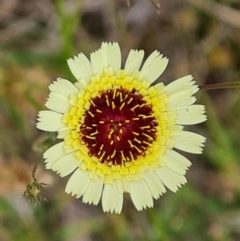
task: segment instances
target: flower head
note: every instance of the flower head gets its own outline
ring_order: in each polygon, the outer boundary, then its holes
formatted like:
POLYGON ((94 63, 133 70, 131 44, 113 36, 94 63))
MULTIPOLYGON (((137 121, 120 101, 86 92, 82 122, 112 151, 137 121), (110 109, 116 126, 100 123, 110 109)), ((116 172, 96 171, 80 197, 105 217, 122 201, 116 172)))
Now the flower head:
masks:
POLYGON ((177 149, 191 153, 201 153, 205 137, 191 132, 185 131, 183 125, 197 124, 206 120, 204 105, 194 105, 196 99, 193 95, 198 91, 198 87, 194 83, 191 75, 178 79, 166 86, 162 82, 153 86, 150 84, 160 76, 167 66, 168 59, 163 57, 158 51, 153 52, 141 67, 144 55, 143 51, 131 50, 127 58, 125 67, 121 70, 121 53, 118 43, 103 43, 100 49, 92 53, 89 61, 82 53, 67 61, 70 69, 77 80, 75 84, 60 78, 49 86, 50 92, 46 105, 50 110, 40 111, 37 126, 41 130, 59 133, 57 137, 63 141, 48 149, 43 155, 45 160, 46 168, 54 170, 62 177, 72 174, 66 186, 66 192, 78 198, 82 196, 84 203, 97 205, 101 198, 103 210, 113 212, 120 213, 122 209, 124 192, 129 193, 135 206, 139 210, 153 206, 153 198, 156 199, 166 192, 166 187, 175 193, 186 181, 185 174, 190 165, 190 161, 176 151, 177 149))
POLYGON ((42 183, 39 183, 36 178, 34 178, 30 181, 32 182, 28 184, 24 193, 24 196, 26 196, 30 202, 35 203, 37 203, 41 201, 39 200, 46 199, 43 195, 44 187, 42 186, 46 184, 42 183))

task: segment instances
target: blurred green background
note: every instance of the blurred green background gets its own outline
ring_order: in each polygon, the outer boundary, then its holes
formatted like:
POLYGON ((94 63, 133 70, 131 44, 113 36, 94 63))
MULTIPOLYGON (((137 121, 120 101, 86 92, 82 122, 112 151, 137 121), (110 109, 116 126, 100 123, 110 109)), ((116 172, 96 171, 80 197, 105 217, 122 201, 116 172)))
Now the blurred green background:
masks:
POLYGON ((36 176, 40 182, 46 183, 44 194, 48 200, 36 205, 30 204, 23 195, 26 185, 31 181, 31 174, 34 163, 40 159, 43 151, 55 142, 55 136, 36 130, 35 124, 38 110, 43 109, 48 93, 48 85, 59 76, 74 81, 65 60, 79 52, 83 52, 87 55, 99 47, 102 41, 119 41, 124 60, 131 48, 144 49, 147 57, 153 50, 157 49, 170 59, 169 65, 159 81, 166 83, 185 75, 192 74, 199 85, 233 81, 240 81, 240 0, 160 0, 160 14, 149 0, 132 0, 129 10, 124 0, 0 0, 0 241, 134 241, 236 241, 240 239, 240 89, 207 91, 198 92, 198 102, 207 105, 208 122, 189 128, 208 137, 204 153, 198 156, 187 155, 193 164, 187 174, 188 183, 176 193, 167 192, 160 200, 155 201, 155 208, 137 212, 126 194, 123 211, 120 215, 103 213, 101 207, 89 206, 65 194, 64 189, 68 178, 61 179, 51 171, 44 170, 43 164, 38 168, 36 176))

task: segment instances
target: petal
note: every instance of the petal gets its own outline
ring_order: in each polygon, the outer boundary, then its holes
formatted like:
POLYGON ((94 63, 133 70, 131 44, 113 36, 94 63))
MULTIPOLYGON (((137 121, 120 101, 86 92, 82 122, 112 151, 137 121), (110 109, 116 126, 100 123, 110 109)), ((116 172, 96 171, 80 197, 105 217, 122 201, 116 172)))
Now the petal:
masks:
POLYGON ((168 59, 164 57, 164 59, 157 50, 150 55, 143 66, 141 71, 143 80, 144 79, 151 83, 157 79, 163 72, 166 68, 168 63, 168 59))
POLYGON ((160 167, 154 170, 155 172, 166 187, 170 189, 171 191, 176 192, 180 186, 184 184, 187 182, 186 177, 180 174, 175 172, 168 167, 160 167))
POLYGON ((89 185, 90 181, 90 176, 89 172, 85 171, 82 170, 78 168, 72 175, 69 180, 66 186, 65 191, 68 194, 72 193, 72 196, 76 196, 78 198, 82 196, 87 189, 89 185))
POLYGON ((123 188, 124 192, 130 193, 131 185, 130 187, 130 183, 131 182, 127 181, 126 177, 122 179, 123 181, 123 188))
POLYGON ((121 53, 120 48, 118 43, 114 42, 115 43, 103 43, 101 47, 103 50, 105 52, 108 66, 110 66, 112 67, 115 74, 117 73, 117 72, 121 67, 121 53))
POLYGON ((144 56, 144 52, 143 50, 137 51, 139 50, 131 50, 127 58, 125 66, 125 71, 126 69, 127 74, 131 75, 136 71, 138 71, 142 63, 142 61, 144 56))
POLYGON ((120 180, 116 180, 117 187, 119 192, 122 193, 126 192, 125 191, 124 186, 123 179, 118 179, 120 180))
POLYGON ((176 110, 177 114, 177 117, 176 124, 187 125, 197 124, 205 121, 207 118, 205 114, 205 106, 201 105, 190 105, 188 107, 176 110))
POLYGON ((77 80, 81 80, 82 79, 86 81, 87 82, 89 82, 91 78, 92 74, 92 68, 90 63, 88 59, 84 54, 80 53, 79 53, 77 57, 76 55, 73 59, 71 58, 67 60, 68 65, 72 73, 77 80))
POLYGON ((159 57, 159 56, 163 57, 162 56, 161 54, 160 56, 160 52, 156 50, 157 51, 152 52, 152 53, 146 60, 141 70, 141 72, 143 72, 151 66, 155 59, 159 57))
POLYGON ((45 106, 51 110, 62 113, 66 113, 70 107, 70 105, 67 98, 59 94, 55 93, 50 93, 50 94, 45 105, 45 106))
POLYGON ((165 87, 165 90, 167 94, 171 95, 182 91, 187 90, 193 86, 195 82, 196 81, 192 81, 193 79, 194 78, 190 75, 189 75, 180 78, 172 82, 165 87))
POLYGON ((205 145, 203 144, 206 140, 206 138, 198 134, 192 132, 184 131, 180 131, 182 132, 173 133, 172 139, 175 141, 175 145, 174 147, 180 150, 191 153, 200 154, 201 154, 203 150, 202 147, 205 145))
POLYGON ((63 115, 52 111, 44 110, 45 111, 40 111, 38 114, 38 118, 37 128, 41 130, 54 132, 57 131, 62 128, 66 127, 65 122, 64 124, 62 120, 63 116, 63 115))
POLYGON ((144 209, 147 207, 153 207, 153 201, 151 193, 148 187, 144 181, 142 180, 137 180, 135 181, 131 181, 130 185, 131 185, 130 195, 133 202, 137 210, 140 211, 143 209, 144 209))
POLYGON ((55 164, 50 168, 55 171, 62 177, 63 177, 69 174, 75 170, 79 165, 79 164, 81 161, 75 157, 75 151, 64 156, 55 162, 55 164))
POLYGON ((88 186, 88 187, 83 195, 83 202, 86 203, 97 205, 99 202, 102 194, 103 184, 103 179, 101 178, 96 179, 98 180, 91 180, 88 186))
POLYGON ((85 89, 88 85, 88 83, 83 79, 78 80, 75 84, 75 85, 78 89, 79 90, 85 89))
POLYGON ((104 68, 108 67, 107 57, 105 52, 104 49, 100 49, 90 54, 92 69, 94 74, 102 75, 103 73, 104 68))
POLYGON ((59 128, 57 138, 59 139, 63 139, 67 136, 70 135, 71 129, 67 127, 61 129, 60 130, 59 128))
POLYGON ((148 170, 143 173, 144 182, 145 181, 150 191, 152 196, 156 199, 160 197, 159 196, 166 192, 166 190, 164 186, 161 181, 153 171, 149 170, 148 170))
POLYGON ((43 161, 45 162, 46 166, 47 169, 51 169, 54 164, 62 157, 66 155, 66 154, 63 147, 64 142, 62 142, 55 145, 50 148, 43 154, 43 158, 47 160, 43 161))
POLYGON ((167 160, 167 164, 166 165, 172 170, 178 173, 183 175, 185 174, 187 169, 191 166, 191 162, 186 158, 180 154, 176 152, 173 150, 169 149, 164 156, 164 158, 167 160))
POLYGON ((116 182, 113 182, 112 185, 106 184, 105 184, 102 197, 102 204, 103 210, 104 212, 119 213, 122 211, 123 201, 123 193, 119 192, 116 182))
POLYGON ((189 106, 190 105, 191 105, 196 101, 196 97, 193 97, 191 96, 192 94, 190 89, 182 91, 181 91, 177 93, 170 95, 167 104, 167 108, 170 110, 174 110, 189 106))
POLYGON ((77 94, 79 91, 71 82, 65 79, 59 78, 55 81, 49 86, 50 91, 58 94, 63 96, 67 98, 69 95, 73 94, 77 94))

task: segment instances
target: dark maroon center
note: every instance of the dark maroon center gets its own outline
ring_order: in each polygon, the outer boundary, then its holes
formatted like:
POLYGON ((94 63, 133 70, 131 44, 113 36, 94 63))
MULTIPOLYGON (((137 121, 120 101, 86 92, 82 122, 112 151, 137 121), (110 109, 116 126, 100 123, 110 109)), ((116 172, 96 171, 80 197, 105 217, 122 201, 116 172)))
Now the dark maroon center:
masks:
POLYGON ((122 165, 126 162, 130 162, 136 159, 140 156, 144 156, 149 146, 156 138, 156 130, 157 122, 153 114, 152 107, 143 98, 143 96, 136 92, 136 90, 129 91, 119 88, 120 89, 110 90, 102 92, 96 97, 91 100, 90 108, 85 113, 85 117, 83 123, 80 128, 81 139, 89 149, 89 155, 97 157, 102 163, 118 165, 122 165))

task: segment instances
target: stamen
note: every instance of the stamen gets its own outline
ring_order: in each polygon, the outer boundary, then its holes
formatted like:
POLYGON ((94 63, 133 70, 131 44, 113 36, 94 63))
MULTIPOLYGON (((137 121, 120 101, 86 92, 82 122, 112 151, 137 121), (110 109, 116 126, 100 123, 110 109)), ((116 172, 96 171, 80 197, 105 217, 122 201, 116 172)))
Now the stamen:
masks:
POLYGON ((126 159, 124 155, 123 151, 120 151, 121 155, 123 160, 126 161, 126 159))
POLYGON ((115 99, 116 95, 117 89, 114 89, 113 95, 113 99, 115 99))
POLYGON ((142 153, 142 152, 139 148, 134 145, 133 147, 140 153, 142 153))
POLYGON ((139 133, 133 131, 132 133, 137 136, 139 136, 139 133))
POLYGON ((131 119, 133 120, 139 120, 139 118, 138 117, 134 117, 134 118, 131 119))
POLYGON ((132 102, 133 98, 130 98, 128 102, 126 103, 130 104, 132 102))
POLYGON ((115 109, 115 105, 113 100, 111 103, 112 105, 112 109, 115 109))
POLYGON ((102 160, 105 154, 105 152, 103 152, 99 159, 100 159, 101 163, 102 161, 102 160))
POLYGON ((94 114, 89 111, 87 112, 92 116, 90 117, 94 117, 94 114))
POLYGON ((153 138, 147 134, 145 133, 143 133, 141 134, 147 137, 151 140, 153 140, 153 138))
POLYGON ((131 141, 129 139, 128 142, 131 148, 133 147, 133 145, 131 141))
POLYGON ((134 141, 139 142, 137 143, 141 144, 141 141, 136 138, 134 138, 134 141))
POLYGON ((97 130, 96 132, 89 134, 92 136, 93 136, 99 133, 97 130))
POLYGON ((116 152, 116 150, 114 150, 113 155, 112 153, 111 158, 113 158, 115 156, 116 152))
POLYGON ((123 102, 120 107, 119 109, 122 110, 122 109, 125 105, 125 102, 123 102))
POLYGON ((129 153, 131 157, 131 160, 134 161, 134 157, 131 151, 129 153))
POLYGON ((148 126, 141 126, 140 129, 149 129, 150 128, 149 124, 148 126))
POLYGON ((141 117, 145 119, 149 118, 153 118, 155 116, 151 115, 144 115, 140 114, 139 117, 141 117))
POLYGON ((109 133, 108 138, 110 139, 112 134, 114 131, 112 128, 109 133))
POLYGON ((93 106, 96 106, 92 99, 90 101, 93 106))
POLYGON ((150 143, 144 140, 143 143, 147 145, 151 144, 150 143))
POLYGON ((124 101, 123 100, 122 96, 122 92, 119 93, 120 97, 120 102, 124 101))
POLYGON ((109 102, 108 95, 105 95, 106 99, 107 106, 110 106, 109 102))
POLYGON ((140 106, 138 104, 133 107, 130 109, 133 111, 138 107, 140 106))

